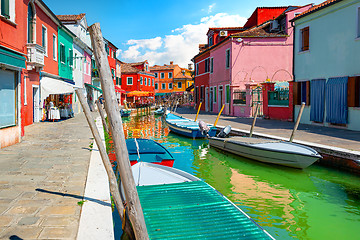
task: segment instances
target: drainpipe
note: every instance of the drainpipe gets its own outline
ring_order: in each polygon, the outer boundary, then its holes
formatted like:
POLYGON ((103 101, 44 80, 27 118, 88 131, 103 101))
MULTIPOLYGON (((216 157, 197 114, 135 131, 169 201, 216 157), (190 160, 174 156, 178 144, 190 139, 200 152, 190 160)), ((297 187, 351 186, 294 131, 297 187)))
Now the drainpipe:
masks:
MULTIPOLYGON (((296 51, 295 46, 296 34, 294 22, 292 20, 291 25, 293 28, 293 48, 292 65, 292 70, 293 78, 293 82, 295 82, 295 55, 296 51)), ((292 118, 295 119, 294 102, 294 97, 293 99, 293 114, 292 118)))

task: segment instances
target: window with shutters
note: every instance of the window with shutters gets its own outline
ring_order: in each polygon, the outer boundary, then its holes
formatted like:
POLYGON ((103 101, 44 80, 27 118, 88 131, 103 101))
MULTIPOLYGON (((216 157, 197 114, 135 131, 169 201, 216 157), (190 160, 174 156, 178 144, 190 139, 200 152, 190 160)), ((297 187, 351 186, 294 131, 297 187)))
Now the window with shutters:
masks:
POLYGON ((172 79, 172 72, 169 72, 168 74, 168 78, 171 79, 172 79))
POLYGON ((301 37, 300 42, 301 42, 300 46, 300 48, 301 46, 300 51, 308 51, 309 49, 309 27, 306 27, 300 30, 300 34, 301 32, 300 37, 301 37))
POLYGON ((160 73, 160 78, 163 79, 165 78, 165 73, 161 72, 163 73, 160 73))
POLYGON ((56 62, 57 58, 57 39, 56 35, 53 35, 53 60, 55 60, 56 62))
POLYGON ((140 85, 143 85, 143 77, 141 75, 140 80, 140 85))
POLYGON ((226 68, 230 68, 230 49, 227 49, 226 52, 226 68))
POLYGON ((49 55, 48 54, 48 52, 47 45, 48 47, 47 36, 47 29, 43 24, 42 29, 42 45, 44 48, 45 52, 45 56, 49 55))
POLYGON ((161 84, 161 89, 164 89, 162 90, 166 89, 166 84, 164 83, 161 84))
POLYGON ((155 90, 158 90, 158 83, 155 83, 155 90))
POLYGON ((172 89, 173 87, 172 83, 169 83, 169 89, 172 89))
POLYGON ((147 83, 147 78, 145 76, 144 80, 144 84, 146 87, 147 83))
POLYGON ((127 77, 127 85, 133 85, 133 77, 127 77))
POLYGON ((60 43, 60 62, 65 64, 66 63, 66 59, 65 48, 64 44, 60 43))
MULTIPOLYGON (((32 7, 32 3, 29 3, 28 7, 27 28, 28 26, 27 32, 28 30, 27 42, 29 43, 33 43, 34 41, 34 33, 35 17, 34 12, 32 7)), ((3 5, 1 8, 3 9, 3 5)), ((2 0, 1 3, 3 2, 2 0)))
POLYGON ((210 61, 210 73, 213 73, 213 58, 211 58, 210 61))
POLYGON ((73 64, 73 50, 71 49, 69 49, 69 66, 71 66, 72 68, 73 64))

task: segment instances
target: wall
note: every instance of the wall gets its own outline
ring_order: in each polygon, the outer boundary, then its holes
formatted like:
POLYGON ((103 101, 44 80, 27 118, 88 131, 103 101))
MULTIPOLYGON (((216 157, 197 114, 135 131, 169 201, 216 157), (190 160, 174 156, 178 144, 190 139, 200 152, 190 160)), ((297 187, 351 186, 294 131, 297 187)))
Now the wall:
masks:
POLYGON ((58 60, 59 72, 59 76, 68 79, 73 79, 73 72, 72 68, 69 63, 69 49, 73 49, 73 39, 71 35, 70 35, 64 30, 60 27, 58 29, 58 60), (65 56, 66 60, 63 64, 60 60, 60 43, 64 44, 65 48, 65 56))
POLYGON ((204 73, 205 65, 205 59, 210 57, 210 51, 207 52, 202 54, 194 59, 195 60, 194 64, 195 68, 195 87, 198 87, 199 91, 198 94, 198 98, 195 107, 197 110, 201 101, 203 101, 202 105, 201 106, 201 110, 204 111, 206 110, 205 103, 205 93, 203 99, 200 99, 201 93, 201 86, 204 86, 204 94, 205 92, 205 88, 208 87, 209 87, 209 73, 204 73), (199 64, 199 75, 196 75, 196 67, 198 62, 199 64))
MULTIPOLYGON (((295 47, 294 64, 295 81, 302 81, 322 78, 327 79, 331 77, 348 76, 360 75, 360 38, 356 38, 357 22, 357 8, 360 7, 359 1, 353 0, 344 0, 295 21, 295 47), (300 52, 300 29, 309 26, 309 50, 304 52, 300 52)), ((351 130, 360 130, 360 121, 354 117, 360 115, 360 108, 349 108, 349 113, 348 117, 349 123, 347 128, 351 130)), ((304 110, 304 114, 301 120, 301 123, 311 124, 310 117, 311 105, 308 109, 309 113, 304 110)), ((324 126, 329 126, 326 122, 324 126)))
POLYGON ((89 55, 85 50, 84 52, 85 60, 86 60, 83 65, 84 65, 84 72, 83 70, 84 83, 92 84, 90 83, 92 83, 91 76, 91 55, 89 55))

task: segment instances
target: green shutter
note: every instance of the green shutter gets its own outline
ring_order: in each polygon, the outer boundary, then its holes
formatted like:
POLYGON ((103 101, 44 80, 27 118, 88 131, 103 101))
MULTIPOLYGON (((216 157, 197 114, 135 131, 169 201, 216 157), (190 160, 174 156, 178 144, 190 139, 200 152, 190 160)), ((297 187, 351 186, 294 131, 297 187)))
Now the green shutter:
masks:
POLYGON ((214 87, 214 102, 217 102, 217 87, 214 87))
POLYGON ((226 103, 230 103, 230 87, 228 84, 226 87, 226 103))
POLYGON ((73 66, 73 50, 71 49, 69 49, 69 66, 73 66))
POLYGON ((1 16, 2 14, 5 18, 9 19, 10 18, 9 7, 9 0, 1 0, 1 16))

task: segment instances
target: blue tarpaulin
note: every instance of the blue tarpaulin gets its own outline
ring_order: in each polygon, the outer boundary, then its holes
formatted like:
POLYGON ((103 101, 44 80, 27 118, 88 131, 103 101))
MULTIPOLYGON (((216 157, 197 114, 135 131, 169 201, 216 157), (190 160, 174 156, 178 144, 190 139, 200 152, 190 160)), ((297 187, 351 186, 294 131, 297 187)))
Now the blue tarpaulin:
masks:
POLYGON ((348 124, 348 115, 347 92, 347 87, 348 77, 339 77, 337 78, 329 78, 326 84, 326 92, 325 96, 326 108, 326 121, 330 123, 341 124, 348 124))
POLYGON ((321 122, 325 121, 324 120, 325 100, 325 85, 326 79, 318 79, 314 80, 311 80, 310 96, 311 106, 310 117, 310 121, 321 122))

